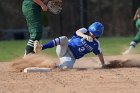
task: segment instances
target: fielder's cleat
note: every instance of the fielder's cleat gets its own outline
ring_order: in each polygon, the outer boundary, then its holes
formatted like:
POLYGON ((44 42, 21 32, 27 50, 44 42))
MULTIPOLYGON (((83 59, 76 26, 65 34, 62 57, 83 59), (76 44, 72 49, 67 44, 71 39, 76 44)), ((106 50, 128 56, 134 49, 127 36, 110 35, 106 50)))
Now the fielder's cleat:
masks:
POLYGON ((35 40, 37 41, 34 41, 34 52, 37 53, 41 52, 42 48, 42 45, 38 42, 40 41, 35 40))

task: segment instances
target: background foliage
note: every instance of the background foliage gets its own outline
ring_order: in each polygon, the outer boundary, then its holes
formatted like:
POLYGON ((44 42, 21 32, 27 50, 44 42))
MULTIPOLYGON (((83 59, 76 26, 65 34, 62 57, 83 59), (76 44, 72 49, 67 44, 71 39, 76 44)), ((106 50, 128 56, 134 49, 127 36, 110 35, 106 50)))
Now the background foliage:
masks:
MULTIPOLYGON (((101 21, 105 26, 105 31, 104 35, 107 36, 124 36, 133 35, 136 33, 134 25, 133 17, 134 13, 139 5, 140 3, 140 1, 138 0, 92 0, 63 0, 63 9, 62 13, 58 15, 54 15, 50 13, 49 12, 45 13, 44 22, 45 26, 47 26, 50 28, 50 32, 48 36, 48 38, 62 35, 66 35, 69 36, 79 28, 83 26, 86 27, 88 27, 88 25, 95 21, 101 21), (83 7, 81 7, 80 2, 82 1, 83 3, 83 7), (81 19, 84 22, 82 23, 81 24, 81 19), (81 14, 81 8, 83 9, 81 14)), ((0 0, 1 1, 0 6, 0 12, 1 10, 0 19, 0 29, 20 29, 27 28, 25 20, 21 10, 23 0, 0 0)))

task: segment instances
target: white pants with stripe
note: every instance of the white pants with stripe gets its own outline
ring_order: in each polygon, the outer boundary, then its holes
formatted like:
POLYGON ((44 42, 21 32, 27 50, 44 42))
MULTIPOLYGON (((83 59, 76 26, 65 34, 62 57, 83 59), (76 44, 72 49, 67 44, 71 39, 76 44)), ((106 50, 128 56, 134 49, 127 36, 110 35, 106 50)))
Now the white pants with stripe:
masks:
POLYGON ((71 51, 68 46, 68 38, 66 36, 62 36, 61 38, 60 36, 60 43, 61 41, 60 45, 57 45, 56 50, 57 56, 58 56, 60 60, 60 64, 58 66, 61 68, 69 68, 69 69, 73 68, 74 62, 75 64, 75 59, 71 51))

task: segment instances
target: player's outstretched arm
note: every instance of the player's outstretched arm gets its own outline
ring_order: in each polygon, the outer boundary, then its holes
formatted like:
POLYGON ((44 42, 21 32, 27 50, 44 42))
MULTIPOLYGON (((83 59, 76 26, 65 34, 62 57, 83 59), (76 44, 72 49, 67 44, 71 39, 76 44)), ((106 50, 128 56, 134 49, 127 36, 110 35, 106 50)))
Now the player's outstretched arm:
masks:
POLYGON ((98 56, 99 59, 101 63, 103 69, 105 67, 105 63, 104 58, 102 53, 101 52, 98 56))

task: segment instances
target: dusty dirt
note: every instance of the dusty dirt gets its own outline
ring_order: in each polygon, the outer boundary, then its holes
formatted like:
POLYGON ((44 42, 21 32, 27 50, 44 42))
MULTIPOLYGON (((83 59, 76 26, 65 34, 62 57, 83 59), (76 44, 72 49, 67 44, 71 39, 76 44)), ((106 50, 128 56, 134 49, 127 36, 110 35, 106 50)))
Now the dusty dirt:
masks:
MULTIPOLYGON (((130 55, 122 56, 118 55, 120 56, 109 56, 105 57, 106 61, 110 62, 111 66, 109 65, 110 68, 106 69, 101 69, 97 58, 86 57, 79 60, 74 65, 75 69, 70 70, 64 71, 57 70, 57 69, 50 72, 42 73, 30 73, 18 72, 13 69, 13 62, 1 62, 0 65, 0 93, 140 93, 140 64, 140 55, 130 55), (115 67, 114 65, 115 62, 115 67)), ((21 62, 22 64, 16 66, 22 66, 23 68, 28 66, 32 66, 34 64, 29 64, 25 66, 25 62, 21 62)), ((58 59, 51 58, 47 57, 48 61, 58 61, 58 59)), ((40 66, 42 67, 42 63, 41 61, 41 65, 36 61, 34 66, 40 66)), ((44 63, 44 56, 42 60, 44 63)), ((30 61, 25 60, 28 62, 30 61)), ((30 62, 33 63, 33 61, 30 62)))

